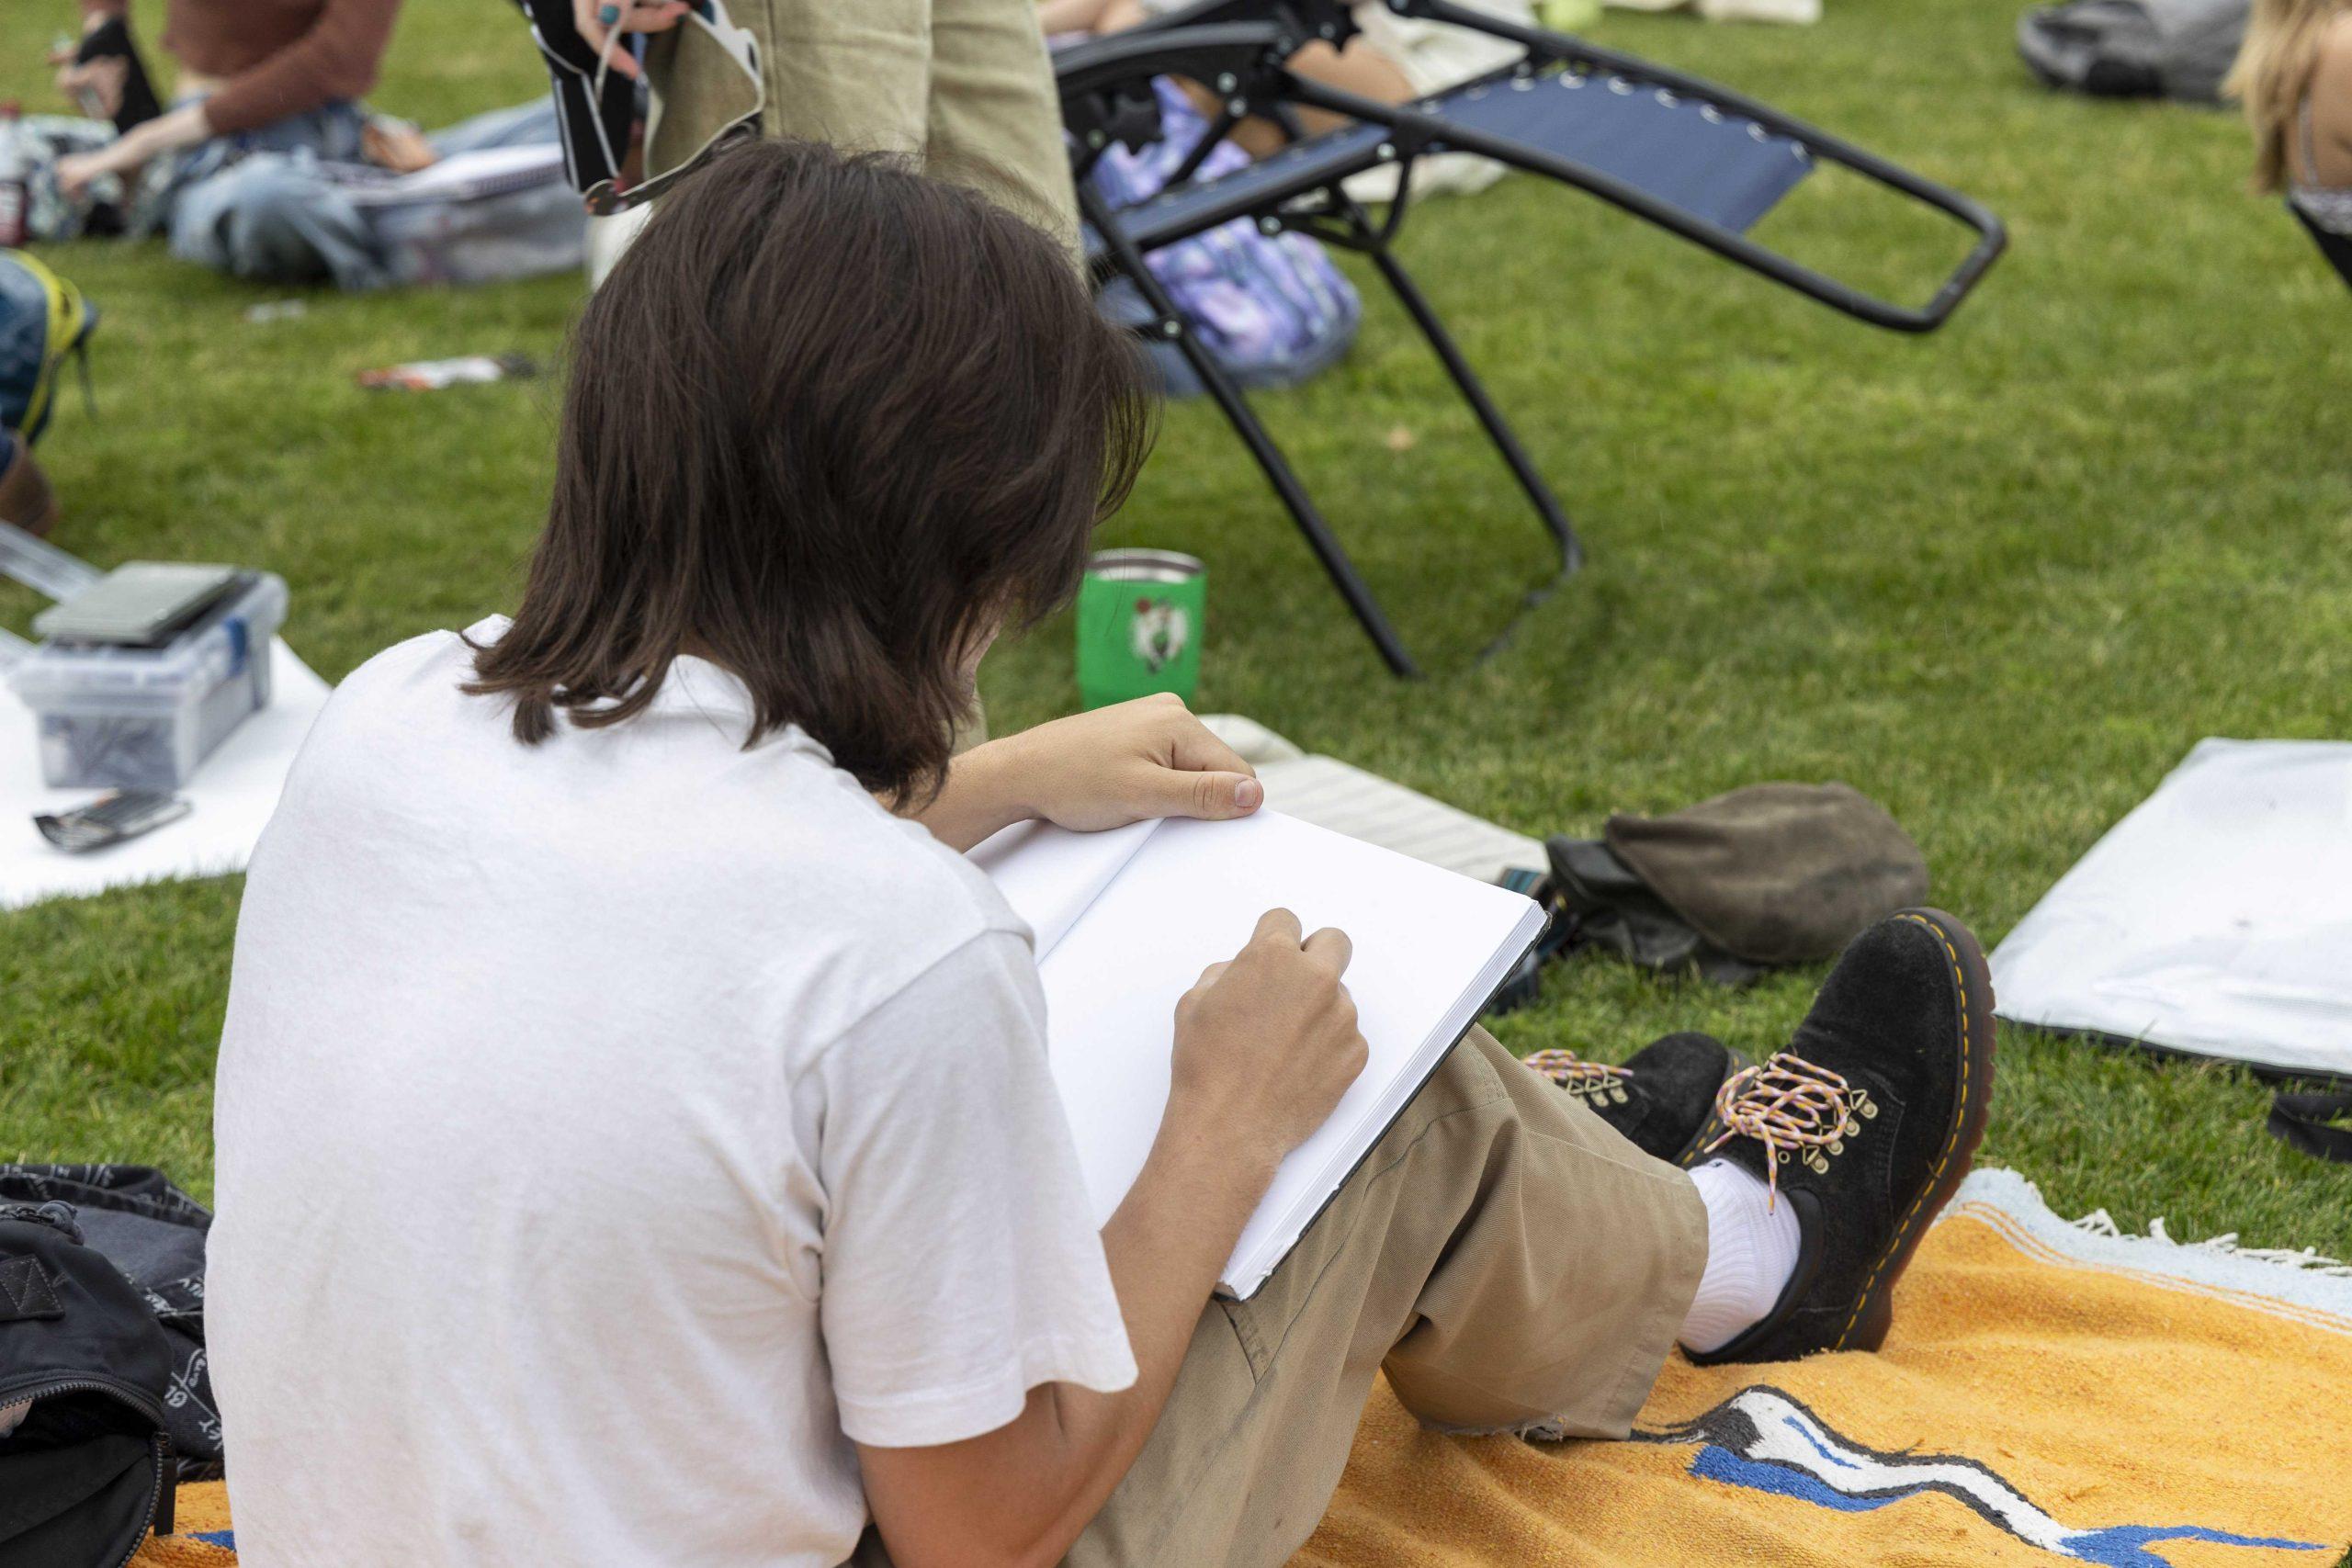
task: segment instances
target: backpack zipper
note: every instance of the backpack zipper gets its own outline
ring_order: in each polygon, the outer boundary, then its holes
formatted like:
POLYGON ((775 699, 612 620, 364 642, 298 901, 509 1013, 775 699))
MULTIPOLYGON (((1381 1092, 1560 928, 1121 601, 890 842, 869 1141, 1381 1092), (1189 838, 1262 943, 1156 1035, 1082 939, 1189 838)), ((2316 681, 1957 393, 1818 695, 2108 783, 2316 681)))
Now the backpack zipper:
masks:
POLYGON ((126 1568, 136 1556, 151 1533, 161 1534, 174 1522, 170 1515, 163 1513, 164 1487, 175 1485, 175 1479, 167 1482, 165 1473, 169 1464, 168 1438, 160 1431, 151 1440, 153 1461, 150 1494, 144 1516, 148 1527, 135 1535, 128 1551, 111 1568, 126 1568))
MULTIPOLYGON (((153 1460, 148 1504, 142 1517, 148 1524, 133 1540, 128 1551, 108 1568, 126 1568, 156 1524, 163 1499, 171 1456, 163 1407, 153 1397, 132 1385, 104 1378, 74 1378, 0 1390, 0 1404, 24 1399, 35 1402, 60 1394, 79 1392, 96 1392, 125 1403, 151 1419, 156 1431, 149 1442, 153 1460)), ((162 1523, 169 1525, 175 1511, 162 1513, 162 1523)))

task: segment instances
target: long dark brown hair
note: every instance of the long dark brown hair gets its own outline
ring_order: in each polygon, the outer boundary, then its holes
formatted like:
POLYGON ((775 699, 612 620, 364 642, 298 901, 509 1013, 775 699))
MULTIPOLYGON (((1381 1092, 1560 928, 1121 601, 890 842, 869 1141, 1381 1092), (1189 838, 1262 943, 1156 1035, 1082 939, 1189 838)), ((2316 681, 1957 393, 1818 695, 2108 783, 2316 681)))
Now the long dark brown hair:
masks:
POLYGON ((964 189, 918 175, 892 158, 772 141, 730 148, 671 192, 585 309, 574 331, 549 512, 511 629, 477 653, 469 692, 512 698, 514 734, 526 744, 552 735, 560 708, 582 728, 621 724, 644 709, 682 650, 707 656, 744 681, 755 707, 748 745, 786 724, 798 724, 868 789, 898 798, 926 796, 944 775, 955 724, 972 698, 963 670, 984 635, 1051 611, 1076 590, 1092 526, 1123 500, 1151 442, 1153 409, 1132 343, 1096 315, 1072 258, 1044 233, 964 189))

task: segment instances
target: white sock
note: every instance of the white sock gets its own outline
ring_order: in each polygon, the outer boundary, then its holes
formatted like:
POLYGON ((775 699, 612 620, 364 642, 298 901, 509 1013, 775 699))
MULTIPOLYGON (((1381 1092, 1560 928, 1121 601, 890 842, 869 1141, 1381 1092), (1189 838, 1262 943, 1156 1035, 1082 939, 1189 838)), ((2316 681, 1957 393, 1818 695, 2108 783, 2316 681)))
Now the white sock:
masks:
POLYGON ((1704 1203, 1708 1219, 1708 1254, 1702 1279, 1678 1337, 1685 1348, 1702 1353, 1717 1349, 1762 1319, 1777 1302, 1794 1269, 1800 1247, 1799 1226, 1793 1210, 1785 1202, 1770 1202, 1766 1181, 1731 1161, 1717 1157, 1689 1172, 1704 1203))

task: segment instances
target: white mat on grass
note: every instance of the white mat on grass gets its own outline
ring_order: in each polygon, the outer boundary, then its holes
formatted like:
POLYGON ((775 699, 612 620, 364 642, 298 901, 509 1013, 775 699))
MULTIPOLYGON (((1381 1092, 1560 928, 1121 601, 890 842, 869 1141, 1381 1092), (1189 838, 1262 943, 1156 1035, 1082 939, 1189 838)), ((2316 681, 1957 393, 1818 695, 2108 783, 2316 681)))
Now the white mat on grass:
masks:
POLYGON ((94 789, 49 790, 41 783, 34 718, 0 678, 0 908, 14 908, 55 896, 85 896, 124 885, 230 873, 243 869, 279 796, 288 769, 330 688, 280 641, 275 641, 272 704, 240 726, 203 764, 181 794, 194 805, 190 815, 139 839, 85 854, 69 854, 49 844, 33 825, 34 815, 80 804, 103 792, 94 789))
POLYGON ((2352 1075, 2352 742, 2204 739, 2148 798, 2116 825, 2049 893, 2000 945, 1990 960, 1999 1015, 2020 1023, 2099 1033, 2195 1054, 2297 1071, 2352 1075))
POLYGON ((1332 757, 1305 754, 1295 744, 1241 715, 1207 715, 1202 722, 1252 764, 1266 790, 1266 804, 1286 815, 1483 881, 1496 881, 1506 869, 1545 870, 1548 863, 1543 843, 1332 757))

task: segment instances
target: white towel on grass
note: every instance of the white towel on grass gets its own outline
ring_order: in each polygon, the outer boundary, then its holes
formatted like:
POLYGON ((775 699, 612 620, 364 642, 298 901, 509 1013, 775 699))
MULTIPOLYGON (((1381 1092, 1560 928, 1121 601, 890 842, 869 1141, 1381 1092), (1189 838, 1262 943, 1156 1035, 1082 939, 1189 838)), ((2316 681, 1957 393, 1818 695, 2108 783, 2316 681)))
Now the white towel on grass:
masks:
POLYGON ((2352 742, 2206 739, 2063 877, 1996 950, 1990 962, 1999 1016, 2020 1023, 2098 1034, 2278 1069, 2352 1076, 2352 742))

